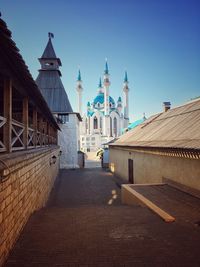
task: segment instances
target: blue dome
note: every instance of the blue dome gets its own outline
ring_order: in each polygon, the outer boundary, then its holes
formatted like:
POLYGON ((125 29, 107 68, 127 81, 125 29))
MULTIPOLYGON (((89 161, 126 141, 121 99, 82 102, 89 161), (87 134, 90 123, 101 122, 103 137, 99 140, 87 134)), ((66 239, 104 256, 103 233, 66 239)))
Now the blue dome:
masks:
MULTIPOLYGON (((102 93, 103 94, 98 94, 95 98, 93 102, 94 104, 94 105, 98 103, 103 104, 104 102, 104 94, 102 93)), ((113 103, 111 104, 115 105, 115 103, 114 99, 110 96, 109 97, 109 103, 113 103)))

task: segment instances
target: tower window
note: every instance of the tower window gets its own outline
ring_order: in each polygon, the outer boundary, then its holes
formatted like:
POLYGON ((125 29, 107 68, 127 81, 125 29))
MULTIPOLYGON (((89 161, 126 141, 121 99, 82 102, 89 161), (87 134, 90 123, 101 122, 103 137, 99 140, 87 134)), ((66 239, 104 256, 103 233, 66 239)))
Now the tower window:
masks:
POLYGON ((66 114, 61 115, 63 114, 58 114, 58 121, 63 124, 67 123, 68 121, 69 123, 69 116, 70 115, 66 114))
POLYGON ((96 116, 94 118, 94 129, 98 129, 98 120, 96 116))

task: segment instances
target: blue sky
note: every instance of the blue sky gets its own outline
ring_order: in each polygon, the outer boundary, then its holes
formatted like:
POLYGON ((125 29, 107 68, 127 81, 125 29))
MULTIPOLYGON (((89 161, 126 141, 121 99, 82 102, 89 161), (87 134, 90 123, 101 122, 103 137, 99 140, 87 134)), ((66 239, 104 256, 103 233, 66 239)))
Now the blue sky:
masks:
POLYGON ((100 0, 59 0, 55 1, 43 0, 36 0, 32 1, 22 0, 15 1, 11 0, 0 0, 0 11, 9 28, 13 32, 13 37, 34 78, 36 78, 40 67, 37 59, 41 56, 48 40, 48 32, 54 32, 53 44, 57 55, 62 60, 62 80, 74 110, 77 111, 77 103, 76 82, 79 65, 81 69, 84 90, 83 95, 84 111, 88 100, 92 101, 96 95, 99 78, 103 73, 106 56, 109 64, 111 82, 110 95, 116 100, 122 93, 124 71, 127 69, 130 88, 130 117, 131 121, 141 118, 144 111, 147 117, 162 110, 162 101, 171 101, 173 107, 200 95, 200 54, 199 50, 200 44, 200 0, 194 0, 100 0))

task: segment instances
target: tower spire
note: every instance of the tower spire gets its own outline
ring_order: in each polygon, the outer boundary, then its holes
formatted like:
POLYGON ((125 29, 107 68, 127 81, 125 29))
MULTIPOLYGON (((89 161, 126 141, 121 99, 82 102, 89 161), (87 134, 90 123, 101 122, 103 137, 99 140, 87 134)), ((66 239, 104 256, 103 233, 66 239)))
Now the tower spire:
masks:
POLYGON ((128 78, 127 71, 125 71, 124 84, 123 84, 124 100, 124 115, 125 123, 124 127, 126 128, 128 126, 129 120, 129 108, 128 97, 129 89, 128 85, 129 81, 128 83, 128 78))
POLYGON ((128 83, 128 78, 127 71, 125 71, 124 83, 128 83))
POLYGON ((78 111, 82 117, 82 93, 83 89, 82 85, 81 72, 79 68, 77 80, 77 84, 76 89, 78 93, 78 111))
POLYGON ((103 90, 101 78, 100 76, 98 88, 98 93, 101 94, 103 93, 103 90))
POLYGON ((109 74, 108 64, 107 61, 107 57, 106 60, 105 67, 104 74, 109 74))
POLYGON ((81 73, 79 68, 77 81, 81 82, 82 81, 81 78, 81 73))
POLYGON ((111 133, 110 128, 110 117, 109 119, 110 114, 110 110, 109 95, 109 88, 110 84, 109 75, 110 77, 109 73, 107 59, 106 60, 104 75, 104 79, 103 83, 104 87, 104 112, 105 116, 104 121, 104 135, 106 136, 110 136, 111 133))

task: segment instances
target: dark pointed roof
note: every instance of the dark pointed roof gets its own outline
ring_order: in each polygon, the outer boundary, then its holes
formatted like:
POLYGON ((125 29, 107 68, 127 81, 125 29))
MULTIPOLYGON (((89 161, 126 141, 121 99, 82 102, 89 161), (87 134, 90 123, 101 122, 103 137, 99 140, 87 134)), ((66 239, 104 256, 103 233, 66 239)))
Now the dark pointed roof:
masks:
POLYGON ((49 108, 38 87, 32 77, 27 66, 20 53, 15 43, 12 39, 11 32, 7 27, 7 24, 0 18, 0 53, 1 63, 4 68, 0 68, 0 73, 4 74, 11 76, 15 80, 16 80, 25 93, 29 98, 31 102, 43 115, 45 117, 58 129, 59 128, 49 108))
POLYGON ((52 44, 51 39, 50 37, 49 40, 45 49, 43 53, 41 58, 51 58, 51 59, 53 58, 57 58, 52 44))
POLYGON ((50 108, 53 113, 69 113, 73 112, 71 105, 68 98, 67 94, 60 78, 61 74, 58 66, 56 65, 51 66, 47 68, 41 63, 43 63, 48 59, 60 60, 56 57, 56 55, 50 37, 49 40, 42 56, 39 60, 42 66, 43 67, 39 70, 39 74, 36 80, 36 82, 43 96, 47 102, 50 108))
POLYGON ((48 104, 49 107, 53 113, 60 113, 73 112, 71 105, 69 101, 68 97, 61 80, 58 71, 47 70, 45 71, 40 71, 38 76, 36 80, 36 82, 41 91, 42 94, 48 104))

